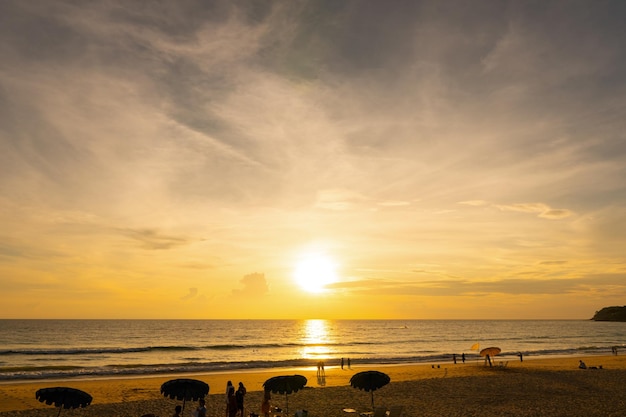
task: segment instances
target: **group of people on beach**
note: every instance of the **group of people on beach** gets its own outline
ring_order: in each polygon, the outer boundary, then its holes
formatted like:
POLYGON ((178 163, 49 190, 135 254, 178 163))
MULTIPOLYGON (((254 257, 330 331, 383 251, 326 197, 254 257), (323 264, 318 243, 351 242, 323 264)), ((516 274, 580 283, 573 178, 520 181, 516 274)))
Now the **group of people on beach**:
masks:
MULTIPOLYGON (((239 382, 237 390, 235 390, 232 381, 228 380, 226 387, 226 410, 225 417, 237 417, 238 412, 240 417, 244 417, 244 398, 247 392, 246 388, 242 382, 239 382)), ((206 417, 207 415, 206 403, 204 399, 200 399, 197 407, 192 414, 193 417, 206 417)), ((181 406, 176 406, 175 411, 172 417, 181 417, 181 406)))
POLYGON ((226 387, 226 417, 236 417, 238 413, 240 413, 240 417, 244 417, 244 398, 247 391, 243 383, 239 381, 237 390, 229 380, 226 387))
MULTIPOLYGON (((453 362, 455 364, 457 364, 457 354, 455 353, 452 354, 453 362)), ((466 357, 465 358, 465 353, 462 353, 461 356, 462 363, 465 363, 466 357)))

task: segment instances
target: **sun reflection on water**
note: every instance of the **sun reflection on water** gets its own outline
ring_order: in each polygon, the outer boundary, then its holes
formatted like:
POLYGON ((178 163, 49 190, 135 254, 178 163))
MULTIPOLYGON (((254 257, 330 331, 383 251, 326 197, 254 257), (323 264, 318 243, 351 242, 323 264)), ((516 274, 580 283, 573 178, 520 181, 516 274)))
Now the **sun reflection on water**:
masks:
POLYGON ((330 358, 332 351, 329 345, 330 341, 328 325, 329 325, 328 320, 318 319, 306 320, 304 324, 304 333, 302 341, 304 345, 302 349, 301 356, 307 359, 315 359, 320 360, 330 358))

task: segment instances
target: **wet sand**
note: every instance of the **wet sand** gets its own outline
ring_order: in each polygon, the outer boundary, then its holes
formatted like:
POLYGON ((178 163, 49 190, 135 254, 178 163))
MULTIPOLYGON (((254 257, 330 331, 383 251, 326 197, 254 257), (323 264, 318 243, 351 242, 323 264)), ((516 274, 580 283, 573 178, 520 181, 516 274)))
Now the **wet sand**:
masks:
MULTIPOLYGON (((165 398, 160 394, 160 385, 167 380, 179 377, 199 379, 209 384, 210 392, 207 400, 208 416, 225 416, 225 386, 229 379, 236 385, 241 380, 249 390, 246 396, 246 415, 251 412, 260 413, 263 382, 272 376, 278 375, 301 374, 308 378, 307 388, 288 396, 289 415, 293 416, 296 410, 307 409, 309 417, 359 417, 359 413, 371 411, 371 394, 348 386, 350 377, 361 370, 378 370, 391 376, 391 383, 374 392, 375 405, 389 407, 401 404, 404 408, 404 416, 626 416, 626 356, 594 356, 582 358, 573 357, 541 359, 525 358, 524 362, 496 358, 494 367, 485 366, 482 361, 463 364, 442 363, 438 366, 424 365, 355 365, 350 368, 326 367, 324 378, 318 378, 316 368, 283 369, 189 375, 54 381, 0 384, 0 417, 27 416, 55 416, 59 409, 37 402, 35 392, 40 388, 54 386, 67 386, 84 390, 94 397, 93 404, 83 409, 63 410, 61 416, 123 417, 128 416, 138 417, 150 413, 163 417, 170 416, 179 401, 165 398), (602 365, 602 369, 578 369, 578 359, 583 359, 589 367, 602 365), (357 413, 343 411, 353 408, 357 413)), ((285 395, 272 395, 272 406, 286 408, 285 395)), ((196 404, 187 402, 183 416, 188 417, 196 404)))

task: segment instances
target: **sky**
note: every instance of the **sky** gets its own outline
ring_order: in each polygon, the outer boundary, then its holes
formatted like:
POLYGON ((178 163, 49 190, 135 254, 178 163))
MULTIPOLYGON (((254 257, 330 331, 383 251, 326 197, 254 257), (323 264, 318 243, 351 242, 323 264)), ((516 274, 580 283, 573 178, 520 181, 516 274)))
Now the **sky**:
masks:
POLYGON ((626 303, 626 1, 375 1, 371 0, 283 1, 3 1, 0 9, 0 318, 365 319, 587 319, 603 307, 626 303), (296 276, 313 284, 301 288, 296 276))

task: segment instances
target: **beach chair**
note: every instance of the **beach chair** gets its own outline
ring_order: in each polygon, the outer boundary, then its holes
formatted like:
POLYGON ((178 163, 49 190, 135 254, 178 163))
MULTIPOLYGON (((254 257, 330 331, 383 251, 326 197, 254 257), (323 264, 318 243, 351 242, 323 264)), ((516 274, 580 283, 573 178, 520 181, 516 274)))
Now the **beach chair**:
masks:
POLYGON ((400 417, 402 413, 404 407, 401 405, 397 405, 395 406, 391 406, 389 412, 388 417, 400 417))

